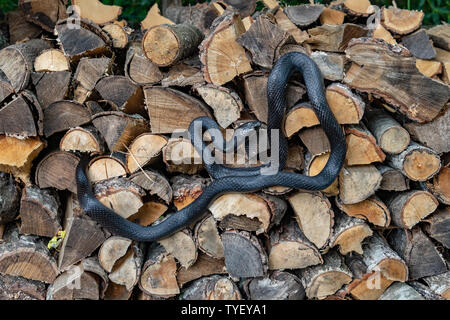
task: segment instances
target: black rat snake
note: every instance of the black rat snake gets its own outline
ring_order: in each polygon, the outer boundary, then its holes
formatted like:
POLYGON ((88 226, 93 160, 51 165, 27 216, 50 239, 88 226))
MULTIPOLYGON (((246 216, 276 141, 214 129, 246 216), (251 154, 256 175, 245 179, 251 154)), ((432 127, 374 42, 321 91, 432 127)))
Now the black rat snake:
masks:
MULTIPOLYGON (((95 198, 85 171, 88 160, 87 156, 82 159, 76 169, 77 193, 80 206, 88 215, 114 234, 138 241, 156 241, 169 236, 199 220, 207 211, 208 205, 220 195, 229 192, 252 192, 272 186, 282 186, 310 190, 322 190, 329 186, 335 179, 342 168, 346 152, 346 145, 344 133, 328 106, 324 93, 325 91, 323 79, 319 68, 307 55, 297 52, 286 54, 278 60, 270 74, 267 86, 268 103, 269 107, 267 129, 269 136, 272 129, 281 129, 286 104, 285 97, 286 85, 293 72, 300 72, 304 79, 310 102, 329 140, 331 148, 329 159, 326 165, 318 175, 311 177, 295 173, 281 171, 284 167, 288 152, 287 139, 283 134, 279 134, 279 163, 277 173, 266 175, 260 175, 260 167, 242 168, 229 168, 219 164, 207 165, 206 169, 214 180, 204 189, 202 194, 191 204, 157 224, 147 227, 141 226, 123 218, 102 204, 95 198)), ((206 147, 203 141, 194 143, 196 134, 193 124, 197 121, 202 129, 218 128, 217 124, 210 118, 202 117, 193 121, 189 129, 191 140, 198 151, 206 147)), ((220 141, 212 141, 218 148, 225 148, 220 141)))

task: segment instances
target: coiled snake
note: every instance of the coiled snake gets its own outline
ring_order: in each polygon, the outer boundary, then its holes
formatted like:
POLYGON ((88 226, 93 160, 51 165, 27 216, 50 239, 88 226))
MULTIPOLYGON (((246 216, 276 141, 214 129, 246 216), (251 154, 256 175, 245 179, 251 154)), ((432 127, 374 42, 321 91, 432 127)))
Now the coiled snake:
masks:
MULTIPOLYGON (((287 139, 283 134, 279 134, 279 158, 278 169, 274 174, 260 175, 260 167, 244 168, 229 168, 218 164, 206 165, 206 169, 214 180, 204 189, 202 194, 193 203, 172 215, 158 224, 146 227, 134 223, 120 216, 100 203, 95 197, 85 172, 88 158, 82 158, 76 169, 77 194, 80 206, 88 215, 114 234, 138 241, 156 241, 169 236, 202 218, 207 211, 208 205, 219 196, 228 192, 252 192, 272 186, 282 186, 300 189, 313 190, 322 190, 329 186, 336 178, 342 168, 346 152, 346 145, 344 133, 328 106, 324 93, 325 91, 323 79, 319 68, 307 55, 297 52, 293 52, 285 55, 278 60, 270 74, 267 86, 268 106, 269 104, 267 128, 269 135, 272 129, 281 129, 285 108, 285 90, 287 83, 293 72, 300 72, 304 79, 310 102, 329 140, 331 148, 329 159, 326 165, 318 175, 311 177, 295 173, 282 171, 284 167, 288 152, 287 139)), ((202 117, 193 121, 189 129, 191 140, 197 150, 206 148, 203 141, 199 142, 195 138, 199 133, 195 132, 194 123, 197 121, 202 129, 218 128, 217 124, 210 118, 202 117)), ((216 146, 223 148, 220 141, 213 141, 216 146)))

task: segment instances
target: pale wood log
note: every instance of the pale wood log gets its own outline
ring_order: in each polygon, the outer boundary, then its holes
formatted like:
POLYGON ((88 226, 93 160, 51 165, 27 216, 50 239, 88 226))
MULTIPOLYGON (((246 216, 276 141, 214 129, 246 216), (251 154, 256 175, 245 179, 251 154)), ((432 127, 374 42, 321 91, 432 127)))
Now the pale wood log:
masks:
POLYGON ((403 35, 410 33, 417 29, 421 26, 424 15, 424 12, 420 11, 414 11, 406 10, 398 8, 391 6, 387 7, 383 7, 381 13, 382 23, 384 27, 393 32, 398 34, 403 35))
POLYGON ((357 165, 365 165, 370 164, 374 162, 382 162, 385 160, 386 156, 377 143, 376 139, 368 129, 362 124, 359 125, 350 125, 345 128, 347 148, 346 158, 345 161, 348 166, 357 165))
POLYGON ((129 45, 127 52, 126 59, 124 66, 124 71, 126 76, 132 81, 136 84, 141 85, 150 85, 155 84, 161 81, 164 76, 157 66, 146 58, 141 45, 137 42, 134 42, 129 45))
POLYGON ((171 236, 164 239, 158 241, 165 249, 171 255, 179 262, 182 267, 187 268, 191 266, 196 262, 197 258, 197 245, 194 239, 192 234, 189 230, 185 229, 176 233, 171 236))
POLYGON ((199 253, 198 257, 195 263, 187 269, 182 267, 178 270, 177 275, 177 280, 180 287, 183 287, 187 283, 205 276, 209 276, 215 274, 226 274, 226 270, 225 263, 223 258, 217 259, 211 257, 203 253, 199 253))
POLYGON ((125 165, 117 158, 112 156, 99 156, 92 159, 88 164, 87 173, 89 180, 93 183, 117 177, 126 176, 127 172, 125 165))
POLYGON ((241 294, 236 284, 229 278, 217 275, 213 275, 213 276, 202 278, 191 283, 186 289, 183 293, 181 297, 182 300, 241 300, 242 298, 241 294))
POLYGON ((311 37, 306 41, 313 49, 325 51, 338 52, 344 52, 346 49, 350 41, 354 38, 366 37, 368 30, 355 24, 346 23, 339 25, 324 25, 307 30, 311 37))
POLYGON ((450 300, 450 271, 435 276, 425 277, 423 279, 430 288, 432 290, 447 300, 450 300))
POLYGON ((344 167, 339 176, 339 189, 340 187, 339 196, 340 200, 345 204, 353 204, 358 203, 368 198, 375 193, 375 191, 379 188, 382 178, 382 176, 374 165, 361 165, 363 166, 344 167))
POLYGON ((211 257, 216 259, 220 259, 224 257, 224 251, 223 246, 216 223, 212 215, 208 215, 197 223, 195 227, 194 233, 194 237, 197 245, 199 249, 207 255, 211 257))
POLYGON ((336 204, 340 210, 344 212, 348 215, 355 218, 364 219, 376 226, 385 227, 389 227, 391 219, 391 214, 389 210, 385 204, 376 196, 373 196, 369 198, 358 203, 352 204, 344 204, 337 196, 336 200, 336 204))
POLYGON ((143 133, 134 139, 130 145, 127 152, 126 156, 126 160, 127 168, 130 173, 133 173, 146 166, 146 165, 154 163, 161 159, 162 150, 167 144, 168 140, 165 136, 148 133, 143 133))

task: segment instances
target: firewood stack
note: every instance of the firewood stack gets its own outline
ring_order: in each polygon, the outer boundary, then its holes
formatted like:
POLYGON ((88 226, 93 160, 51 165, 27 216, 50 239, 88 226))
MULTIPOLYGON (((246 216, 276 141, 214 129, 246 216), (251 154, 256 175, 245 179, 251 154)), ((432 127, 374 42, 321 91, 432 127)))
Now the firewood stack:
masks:
MULTIPOLYGON (((121 7, 104 5, 96 0, 73 0, 75 11, 67 13, 64 0, 44 1, 19 1, 19 10, 7 14, 9 34, 0 35, 9 42, 0 53, 0 299, 337 299, 450 299, 450 138, 450 26, 421 27, 424 12, 372 6, 368 0, 337 0, 327 6, 313 4, 283 7, 275 0, 264 0, 265 9, 255 12, 256 1, 223 0, 186 7, 168 7, 163 17, 156 5, 150 9, 140 28, 132 29, 120 18, 121 7), (344 167, 335 182, 320 193, 274 187, 250 194, 228 193, 214 201, 200 221, 166 239, 151 243, 139 243, 109 233, 84 213, 77 203, 74 170, 83 152, 92 155, 87 171, 97 199, 127 219, 146 227, 191 204, 211 181, 188 138, 170 135, 177 129, 186 130, 193 118, 209 115, 228 133, 247 121, 258 120, 266 124, 269 117, 266 93, 268 75, 275 62, 287 52, 304 52, 317 63, 325 78, 326 96, 330 107, 345 132, 348 150, 344 167)), ((287 87, 287 110, 282 132, 289 138, 289 155, 285 170, 312 176, 317 175, 328 161, 330 145, 312 108, 300 76, 293 76, 287 87)))

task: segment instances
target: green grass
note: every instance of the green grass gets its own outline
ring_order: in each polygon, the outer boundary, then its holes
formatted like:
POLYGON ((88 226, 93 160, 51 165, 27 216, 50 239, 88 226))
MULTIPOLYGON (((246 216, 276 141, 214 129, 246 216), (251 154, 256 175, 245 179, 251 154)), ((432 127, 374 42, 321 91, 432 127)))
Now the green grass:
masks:
MULTIPOLYGON (((450 23, 450 0, 396 0, 398 7, 413 10, 423 10, 425 13, 423 25, 433 25, 441 23, 443 21, 450 23)), ((144 19, 149 8, 156 2, 160 3, 160 0, 100 0, 106 4, 113 4, 123 6, 123 12, 121 17, 126 20, 131 24, 135 24, 144 19)), ((13 10, 17 7, 17 0, 0 0, 0 14, 13 10)), ((280 0, 280 2, 286 5, 293 5, 305 3, 310 3, 306 0, 280 0)), ((384 5, 389 6, 393 2, 390 0, 371 0, 372 3, 380 6, 384 5)), ((207 0, 183 0, 183 5, 194 4, 198 2, 204 2, 207 0)), ((316 0, 316 3, 329 3, 329 0, 316 0)), ((262 3, 258 2, 258 10, 263 7, 262 3)))

